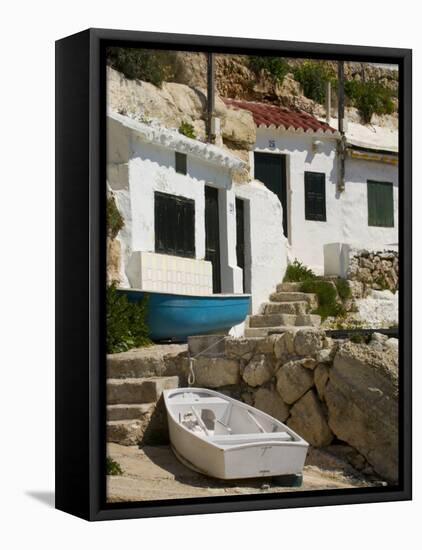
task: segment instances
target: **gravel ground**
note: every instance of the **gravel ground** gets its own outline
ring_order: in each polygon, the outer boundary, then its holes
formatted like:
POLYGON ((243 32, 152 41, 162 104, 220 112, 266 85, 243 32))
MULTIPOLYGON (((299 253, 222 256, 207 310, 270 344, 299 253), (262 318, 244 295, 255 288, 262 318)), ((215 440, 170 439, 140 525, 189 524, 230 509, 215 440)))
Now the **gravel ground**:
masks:
POLYGON ((123 471, 122 476, 107 476, 107 497, 109 502, 145 501, 178 498, 187 498, 229 495, 277 493, 306 490, 333 489, 364 487, 379 485, 380 481, 368 480, 345 462, 322 450, 313 449, 309 451, 303 474, 303 486, 296 488, 279 486, 274 480, 223 481, 207 477, 187 468, 176 459, 169 446, 146 446, 142 448, 112 444, 108 444, 108 455, 119 463, 123 471))

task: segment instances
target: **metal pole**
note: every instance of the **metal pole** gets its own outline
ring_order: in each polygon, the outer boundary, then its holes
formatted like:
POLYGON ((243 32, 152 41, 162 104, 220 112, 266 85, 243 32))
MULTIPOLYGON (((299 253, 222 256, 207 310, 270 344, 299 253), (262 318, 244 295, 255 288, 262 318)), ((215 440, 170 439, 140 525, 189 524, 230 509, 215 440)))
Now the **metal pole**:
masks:
POLYGON ((327 80, 326 89, 326 120, 327 124, 330 124, 331 120, 331 82, 327 80))
POLYGON ((214 63, 214 53, 208 53, 207 56, 207 117, 206 121, 207 131, 207 141, 211 143, 213 141, 212 130, 212 118, 214 113, 215 101, 215 92, 214 88, 215 84, 214 82, 215 78, 214 63))
POLYGON ((346 139, 344 131, 344 62, 339 60, 338 65, 338 128, 340 135, 340 139, 338 145, 338 157, 339 161, 338 166, 338 180, 337 187, 340 192, 344 191, 345 187, 345 169, 346 147, 346 139))
POLYGON ((338 129, 340 134, 344 135, 344 62, 339 60, 338 65, 338 129))

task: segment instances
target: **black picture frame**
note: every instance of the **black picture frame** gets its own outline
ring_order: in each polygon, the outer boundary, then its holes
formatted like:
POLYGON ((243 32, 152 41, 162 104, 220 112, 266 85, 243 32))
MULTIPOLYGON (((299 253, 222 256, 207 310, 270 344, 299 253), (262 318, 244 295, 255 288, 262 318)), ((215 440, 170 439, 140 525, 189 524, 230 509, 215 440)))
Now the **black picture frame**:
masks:
POLYGON ((412 51, 405 49, 175 34, 99 29, 89 29, 56 42, 56 508, 88 520, 100 520, 330 505, 408 500, 412 497, 411 335, 412 331, 411 185, 412 171, 412 51), (105 72, 104 49, 107 44, 185 50, 217 51, 223 53, 265 54, 312 58, 399 64, 400 129, 399 146, 399 231, 401 292, 399 314, 400 346, 400 476, 398 486, 347 490, 299 492, 284 494, 247 495, 138 503, 105 504, 105 363, 104 340, 105 316, 105 165, 105 72))

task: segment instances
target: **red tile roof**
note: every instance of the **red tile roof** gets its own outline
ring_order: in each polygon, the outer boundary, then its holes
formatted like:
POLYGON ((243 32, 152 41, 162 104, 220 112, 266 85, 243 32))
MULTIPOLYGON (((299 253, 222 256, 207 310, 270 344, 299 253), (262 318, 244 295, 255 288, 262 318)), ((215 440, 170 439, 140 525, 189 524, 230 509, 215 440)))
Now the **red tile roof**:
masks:
POLYGON ((270 126, 281 127, 287 130, 292 129, 302 131, 321 132, 334 134, 337 131, 324 122, 321 122, 311 115, 303 111, 290 109, 267 104, 247 101, 224 98, 223 100, 226 105, 235 108, 248 110, 252 113, 254 121, 257 126, 270 126))

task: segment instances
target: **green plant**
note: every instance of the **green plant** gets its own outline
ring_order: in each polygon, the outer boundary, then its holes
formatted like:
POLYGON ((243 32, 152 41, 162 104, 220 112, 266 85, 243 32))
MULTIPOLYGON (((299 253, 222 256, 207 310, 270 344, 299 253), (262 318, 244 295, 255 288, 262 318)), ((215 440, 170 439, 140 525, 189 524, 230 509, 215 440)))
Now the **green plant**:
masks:
POLYGON ((352 295, 350 287, 347 280, 345 279, 339 278, 334 281, 334 282, 337 289, 337 292, 339 296, 342 301, 348 300, 350 299, 352 295))
POLYGON ((301 292, 312 293, 317 295, 319 306, 312 312, 321 316, 322 320, 324 320, 328 317, 341 317, 345 316, 346 312, 342 304, 338 303, 336 287, 331 282, 320 280, 306 280, 301 286, 301 292))
POLYGON ((351 105, 357 108, 364 122, 369 123, 373 114, 391 114, 394 110, 394 104, 392 100, 393 92, 382 84, 375 81, 366 81, 350 80, 345 82, 345 93, 350 101, 351 105))
POLYGON ((107 287, 106 296, 106 341, 107 353, 116 353, 124 351, 134 347, 141 347, 150 345, 149 330, 145 320, 147 305, 147 300, 146 298, 134 303, 129 302, 126 296, 117 292, 115 282, 107 287))
POLYGON ((287 266, 286 272, 283 279, 283 282, 301 282, 315 279, 316 277, 315 273, 309 268, 303 265, 299 260, 295 259, 292 263, 287 266))
POLYGON ((334 71, 326 63, 318 61, 305 61, 294 69, 293 73, 295 80, 301 84, 305 96, 319 103, 324 103, 326 94, 326 88, 327 82, 334 82, 335 78, 334 71))
POLYGON ((149 82, 160 87, 163 81, 173 80, 176 69, 176 56, 175 52, 162 50, 156 50, 133 48, 109 47, 107 50, 107 64, 118 71, 122 73, 129 79, 138 79, 149 82))
POLYGON ((106 213, 107 235, 113 239, 117 236, 118 232, 122 229, 124 225, 124 221, 117 207, 114 197, 110 195, 107 198, 106 213))
POLYGON ((179 130, 179 133, 187 137, 192 139, 196 139, 196 135, 194 129, 194 127, 190 124, 184 121, 183 121, 179 127, 178 132, 179 130))
POLYGON ((356 344, 364 344, 368 343, 371 337, 362 332, 358 332, 353 334, 350 336, 350 341, 356 344))
POLYGON ((110 457, 106 457, 106 474, 114 476, 123 475, 123 471, 119 463, 110 457))
POLYGON ((249 56, 249 66, 255 73, 259 73, 263 70, 269 74, 273 79, 273 80, 279 84, 283 82, 285 75, 290 71, 290 67, 288 62, 284 58, 280 57, 254 56, 249 56))

